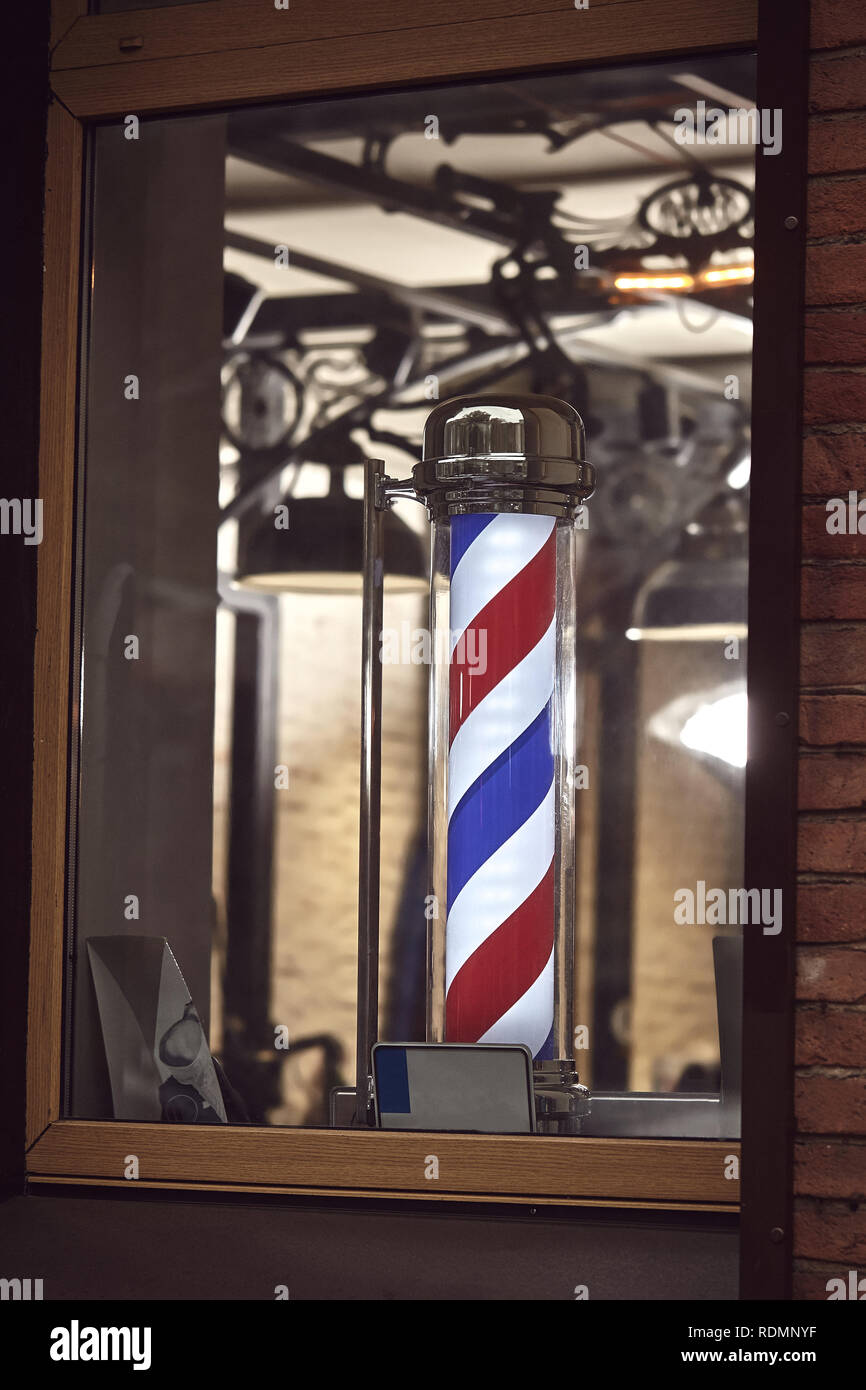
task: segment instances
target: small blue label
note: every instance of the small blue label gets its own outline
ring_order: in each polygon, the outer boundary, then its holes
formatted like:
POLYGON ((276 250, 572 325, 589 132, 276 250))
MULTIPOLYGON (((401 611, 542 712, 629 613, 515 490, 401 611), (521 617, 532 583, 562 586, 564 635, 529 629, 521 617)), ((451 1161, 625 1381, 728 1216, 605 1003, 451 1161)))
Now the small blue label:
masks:
POLYGON ((395 1114, 411 1114, 406 1048, 397 1047, 377 1047, 374 1054, 378 1103, 380 1113, 395 1114))

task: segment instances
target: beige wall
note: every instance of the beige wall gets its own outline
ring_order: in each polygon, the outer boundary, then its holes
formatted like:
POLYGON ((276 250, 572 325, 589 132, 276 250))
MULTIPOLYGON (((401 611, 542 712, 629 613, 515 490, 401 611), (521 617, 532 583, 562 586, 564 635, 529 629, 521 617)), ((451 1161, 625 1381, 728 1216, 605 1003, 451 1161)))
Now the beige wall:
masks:
POLYGON ((739 660, 725 660, 722 641, 643 643, 640 671, 638 754, 629 1086, 635 1090, 670 1089, 687 1063, 717 1064, 719 1058, 712 948, 712 938, 727 929, 708 925, 680 925, 674 922, 674 894, 680 887, 693 889, 701 878, 709 888, 728 888, 743 883, 743 787, 724 777, 686 747, 677 748, 646 733, 647 722, 655 712, 690 690, 696 692, 745 677, 745 644, 741 644, 739 660))
MULTIPOLYGON (((278 761, 288 767, 288 788, 275 791, 274 912, 271 1019, 287 1026, 290 1040, 324 1032, 335 1036, 344 1050, 344 1077, 354 1078, 356 1009, 360 716, 360 597, 287 595, 280 600, 280 640, 278 761)), ((426 666, 389 664, 384 669, 381 913, 381 996, 384 1009, 391 981, 391 943, 394 921, 413 840, 426 820, 426 666)), ((215 879, 222 938, 231 722, 230 698, 231 618, 221 614, 215 761, 215 879)), ((320 1092, 322 1052, 314 1050, 286 1059, 283 1071, 283 1105, 270 1116, 275 1124, 300 1124, 320 1092)), ((404 595, 386 599, 385 625, 422 624, 426 608, 420 595, 404 595)), ((219 1048, 220 969, 214 971, 214 1048, 219 1048)), ((424 930, 423 901, 418 901, 420 925, 424 930)))

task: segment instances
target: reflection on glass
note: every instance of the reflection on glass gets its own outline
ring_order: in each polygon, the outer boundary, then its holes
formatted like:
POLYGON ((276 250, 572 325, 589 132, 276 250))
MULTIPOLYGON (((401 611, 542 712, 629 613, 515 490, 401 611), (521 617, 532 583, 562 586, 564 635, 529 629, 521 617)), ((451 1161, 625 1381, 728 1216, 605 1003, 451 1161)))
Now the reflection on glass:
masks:
POLYGON ((723 760, 733 767, 745 768, 747 752, 747 703, 745 691, 732 694, 724 694, 699 705, 696 711, 686 719, 679 736, 682 743, 688 748, 723 760))
MULTIPOLYGON (((167 941, 214 1064, 228 1122, 319 1126, 352 1120, 356 1006, 361 504, 363 462, 381 457, 391 478, 405 478, 419 457, 423 423, 438 400, 482 392, 553 394, 582 415, 599 486, 576 533, 567 606, 574 603, 575 831, 574 962, 559 980, 579 1075, 594 1091, 590 1133, 735 1133, 735 1103, 718 1119, 737 1069, 737 1038, 739 925, 677 925, 673 895, 700 882, 727 890, 742 883, 754 147, 737 143, 677 146, 673 114, 722 88, 750 105, 755 65, 748 55, 720 55, 691 65, 661 64, 142 122, 135 157, 112 124, 95 131, 82 497, 80 747, 74 802, 67 1113, 89 1117, 117 1114, 92 957, 95 939, 167 941)), ((427 844, 430 527, 416 504, 398 500, 386 521, 380 984, 380 1041, 422 1042, 444 1007, 444 974, 429 982, 427 844)), ((149 975, 140 982, 152 1013, 160 990, 149 975)), ((433 536, 434 578, 448 569, 433 536)), ((167 1061, 135 1043, 152 1068, 167 1061)))

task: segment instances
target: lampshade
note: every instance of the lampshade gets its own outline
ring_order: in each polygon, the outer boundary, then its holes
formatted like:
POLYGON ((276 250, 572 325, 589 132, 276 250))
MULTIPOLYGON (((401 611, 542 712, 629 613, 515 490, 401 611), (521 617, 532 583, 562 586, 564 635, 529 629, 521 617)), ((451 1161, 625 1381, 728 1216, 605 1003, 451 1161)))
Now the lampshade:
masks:
MULTIPOLYGON (((348 496, 342 485, 343 471, 334 469, 332 489, 327 496, 287 499, 289 523, 287 530, 275 527, 273 512, 258 516, 250 523, 239 525, 236 584, 244 588, 273 593, 360 594, 362 586, 363 501, 348 496)), ((384 517, 384 540, 386 560, 385 588, 388 593, 422 592, 429 583, 425 551, 420 537, 389 508, 384 517)))
POLYGON ((731 636, 747 636, 748 565, 747 560, 747 526, 743 506, 738 498, 720 495, 708 503, 683 533, 676 555, 658 567, 639 590, 627 636, 633 640, 719 640, 731 636))

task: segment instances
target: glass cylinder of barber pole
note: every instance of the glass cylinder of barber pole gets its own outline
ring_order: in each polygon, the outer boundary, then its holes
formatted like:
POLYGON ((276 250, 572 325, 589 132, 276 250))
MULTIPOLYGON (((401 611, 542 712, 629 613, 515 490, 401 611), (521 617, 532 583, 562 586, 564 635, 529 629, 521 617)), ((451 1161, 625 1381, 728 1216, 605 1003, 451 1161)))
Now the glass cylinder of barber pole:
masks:
POLYGON ((584 427, 574 408, 547 396, 488 395, 447 400, 434 409, 426 422, 422 460, 414 469, 413 482, 432 519, 430 747, 430 895, 428 899, 428 1040, 433 1042, 523 1044, 532 1052, 539 1129, 570 1133, 587 1092, 578 1085, 573 1059, 576 681, 575 656, 576 572, 576 514, 593 490, 594 472, 586 460, 584 427))

